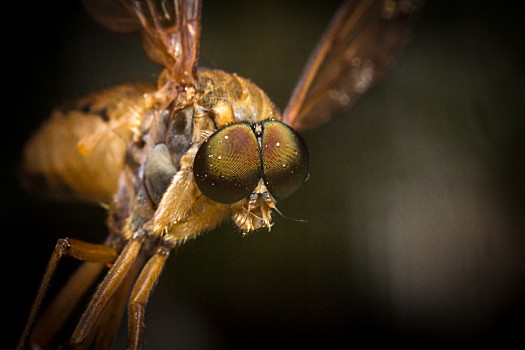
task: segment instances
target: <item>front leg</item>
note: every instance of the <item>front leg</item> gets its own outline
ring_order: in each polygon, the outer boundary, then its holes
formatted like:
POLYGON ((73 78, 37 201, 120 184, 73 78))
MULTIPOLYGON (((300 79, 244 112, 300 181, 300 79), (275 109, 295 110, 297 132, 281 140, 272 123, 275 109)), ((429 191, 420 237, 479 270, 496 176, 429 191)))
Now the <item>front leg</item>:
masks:
POLYGON ((145 310, 151 293, 156 283, 168 257, 172 246, 166 242, 162 242, 153 256, 149 260, 142 270, 135 284, 131 294, 128 310, 128 350, 141 349, 143 344, 144 336, 144 328, 145 310))
POLYGON ((122 250, 111 268, 98 287, 81 317, 67 345, 72 348, 79 348, 88 338, 99 317, 112 296, 118 291, 121 284, 126 278, 134 266, 147 234, 144 230, 135 234, 127 243, 122 250))
POLYGON ((193 161, 198 148, 194 146, 181 158, 181 168, 174 176, 168 188, 162 197, 154 216, 152 230, 156 233, 160 233, 164 232, 173 224, 185 219, 188 215, 195 202, 198 192, 193 176, 193 161))

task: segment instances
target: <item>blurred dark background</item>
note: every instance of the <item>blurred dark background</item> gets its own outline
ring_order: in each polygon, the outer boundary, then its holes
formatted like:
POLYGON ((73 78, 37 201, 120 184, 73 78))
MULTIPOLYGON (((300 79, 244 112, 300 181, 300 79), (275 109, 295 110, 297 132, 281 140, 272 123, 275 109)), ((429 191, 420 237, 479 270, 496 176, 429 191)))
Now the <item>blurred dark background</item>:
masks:
MULTIPOLYGON (((427 1, 414 27, 412 41, 396 68, 349 113, 303 135, 311 148, 311 178, 297 194, 278 204, 285 215, 309 221, 303 224, 276 216, 271 232, 261 230, 243 238, 230 221, 173 252, 147 309, 146 349, 218 349, 265 348, 290 345, 352 346, 357 344, 444 345, 501 345, 517 341, 522 344, 525 314, 525 179, 524 27, 521 11, 508 2, 427 1)), ((15 179, 16 164, 24 142, 49 115, 53 107, 97 89, 123 82, 155 79, 160 69, 147 61, 136 36, 122 36, 103 31, 87 17, 76 1, 24 3, 6 14, 13 22, 4 21, 5 86, 3 109, 1 208, 4 238, 5 305, 13 304, 14 311, 5 311, 10 328, 8 344, 14 344, 21 331, 40 277, 57 238, 68 236, 98 243, 105 238, 105 211, 98 207, 49 202, 22 192, 15 179)), ((230 0, 203 4, 201 65, 235 72, 256 82, 283 109, 309 55, 337 7, 339 2, 266 1, 256 2, 230 0)), ((71 260, 66 260, 56 278, 59 284, 71 270, 71 260)), ((125 326, 122 333, 116 348, 125 348, 125 326)))

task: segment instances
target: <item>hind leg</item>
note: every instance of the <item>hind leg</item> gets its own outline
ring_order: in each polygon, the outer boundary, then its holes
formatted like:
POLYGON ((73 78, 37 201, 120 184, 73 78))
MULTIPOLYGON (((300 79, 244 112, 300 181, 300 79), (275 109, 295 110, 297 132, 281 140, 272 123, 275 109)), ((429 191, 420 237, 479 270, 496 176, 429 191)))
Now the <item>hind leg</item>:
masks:
POLYGON ((35 332, 31 337, 31 341, 37 343, 41 346, 49 343, 67 317, 76 302, 93 281, 104 266, 99 263, 110 263, 116 258, 117 252, 112 248, 105 245, 93 244, 72 239, 65 238, 58 240, 56 245, 47 265, 44 275, 41 281, 26 324, 18 345, 16 349, 23 349, 26 345, 35 324, 36 319, 49 286, 51 280, 57 268, 59 262, 63 256, 69 256, 82 261, 95 262, 100 264, 84 263, 68 282, 43 316, 42 320, 38 322, 35 332))

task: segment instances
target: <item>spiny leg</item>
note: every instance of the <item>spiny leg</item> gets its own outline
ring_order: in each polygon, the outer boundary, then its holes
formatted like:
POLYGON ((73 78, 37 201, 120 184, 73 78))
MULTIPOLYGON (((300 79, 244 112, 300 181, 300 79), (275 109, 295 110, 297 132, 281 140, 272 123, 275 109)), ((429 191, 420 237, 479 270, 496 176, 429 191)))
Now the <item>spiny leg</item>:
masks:
MULTIPOLYGON (((114 260, 117 255, 116 251, 108 246, 89 243, 67 238, 58 240, 53 252, 46 267, 44 275, 41 281, 27 321, 24 330, 17 346, 17 349, 24 349, 32 330, 44 298, 46 294, 51 280, 57 268, 60 259, 64 256, 70 256, 79 260, 103 263, 108 263, 114 260)), ((70 311, 71 307, 66 305, 67 301, 76 300, 76 294, 77 290, 72 289, 68 290, 63 289, 66 302, 59 301, 52 307, 49 315, 53 317, 57 315, 57 310, 68 311, 61 313, 61 316, 67 317, 66 313, 70 311)), ((43 341, 48 342, 56 332, 51 326, 60 326, 63 320, 52 321, 52 324, 44 323, 37 328, 39 334, 45 334, 43 341)), ((85 269, 93 270, 91 266, 85 269)), ((38 341, 38 337, 33 338, 38 341)), ((67 283, 76 283, 74 281, 67 283)))
POLYGON ((124 280, 132 267, 139 253, 146 236, 146 232, 140 231, 134 235, 132 239, 130 239, 105 277, 98 287, 81 317, 67 345, 73 348, 80 346, 87 339, 106 305, 124 280))
POLYGON ((128 310, 128 350, 132 349, 135 350, 142 349, 144 337, 144 329, 145 309, 151 293, 155 285, 167 259, 172 246, 164 241, 158 248, 154 255, 148 260, 134 286, 130 299, 128 310))

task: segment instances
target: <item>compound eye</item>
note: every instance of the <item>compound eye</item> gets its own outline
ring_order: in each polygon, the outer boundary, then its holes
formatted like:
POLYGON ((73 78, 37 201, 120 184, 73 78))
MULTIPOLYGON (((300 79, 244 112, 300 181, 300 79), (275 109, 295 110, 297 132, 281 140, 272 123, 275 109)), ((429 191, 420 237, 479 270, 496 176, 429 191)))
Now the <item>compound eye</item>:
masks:
POLYGON ((200 147, 195 156, 193 171, 195 180, 200 191, 207 197, 219 203, 230 204, 238 201, 250 195, 257 185, 261 176, 261 163, 257 139, 250 125, 246 123, 234 123, 220 129, 207 139, 200 147))
POLYGON ((294 192, 305 182, 309 172, 309 151, 307 145, 299 134, 287 125, 277 121, 265 121, 262 125, 263 129, 261 150, 262 154, 263 172, 263 177, 265 184, 269 191, 275 199, 281 199, 290 195, 294 192))

